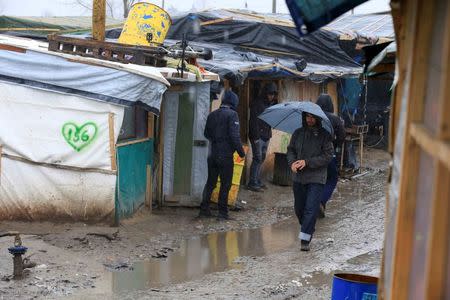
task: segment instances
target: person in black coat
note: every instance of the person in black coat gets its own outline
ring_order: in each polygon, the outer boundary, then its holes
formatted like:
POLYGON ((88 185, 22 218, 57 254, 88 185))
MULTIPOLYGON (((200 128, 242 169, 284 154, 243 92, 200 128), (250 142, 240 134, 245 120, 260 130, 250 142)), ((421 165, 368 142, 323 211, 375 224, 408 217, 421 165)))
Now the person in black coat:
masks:
POLYGON ((310 251, 310 242, 315 229, 316 220, 320 207, 321 197, 327 177, 327 167, 333 156, 333 147, 330 134, 325 129, 321 127, 321 119, 314 115, 303 112, 301 121, 303 126, 295 131, 292 136, 287 151, 287 158, 288 164, 293 173, 293 179, 294 207, 296 216, 301 227, 299 238, 301 241, 301 251, 310 251))
POLYGON ((319 216, 321 218, 325 217, 325 212, 326 204, 330 199, 334 190, 335 190, 338 180, 337 151, 341 148, 343 143, 345 139, 345 134, 344 123, 342 119, 338 116, 334 114, 334 108, 331 97, 327 94, 322 94, 317 98, 316 104, 320 106, 327 116, 333 126, 334 134, 333 138, 334 152, 333 158, 329 164, 327 170, 327 179, 324 190, 322 195, 319 216))
POLYGON ((261 167, 265 159, 270 139, 272 135, 271 127, 266 123, 257 117, 267 108, 273 104, 277 91, 277 87, 275 83, 271 82, 265 86, 262 94, 251 103, 250 108, 249 133, 249 137, 252 149, 252 163, 250 169, 250 178, 247 188, 252 191, 260 191, 267 186, 265 186, 261 179, 261 167))
POLYGON ((243 158, 245 154, 240 138, 240 128, 238 115, 236 111, 239 101, 238 96, 229 89, 224 94, 220 108, 210 113, 207 118, 204 135, 210 142, 210 150, 207 161, 208 165, 208 178, 203 191, 202 199, 199 216, 202 217, 211 217, 210 202, 211 195, 217 183, 218 178, 220 175, 220 187, 218 203, 219 212, 218 217, 219 220, 229 220, 228 209, 228 196, 232 181, 234 163, 232 154, 236 151, 243 158))

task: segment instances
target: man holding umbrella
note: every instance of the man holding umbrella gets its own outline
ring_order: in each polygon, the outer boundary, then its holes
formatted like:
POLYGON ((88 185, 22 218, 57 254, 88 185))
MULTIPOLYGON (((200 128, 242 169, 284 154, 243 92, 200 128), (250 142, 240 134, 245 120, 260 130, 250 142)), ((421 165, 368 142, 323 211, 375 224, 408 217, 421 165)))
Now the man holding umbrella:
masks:
POLYGON ((287 160, 293 174, 294 209, 301 227, 299 238, 301 241, 301 251, 310 251, 310 242, 315 229, 315 225, 321 201, 322 194, 327 177, 327 167, 333 156, 333 146, 331 137, 333 133, 333 129, 329 120, 319 106, 311 102, 291 102, 279 104, 268 108, 259 118, 263 120, 275 128, 289 133, 293 133, 287 151, 287 160))

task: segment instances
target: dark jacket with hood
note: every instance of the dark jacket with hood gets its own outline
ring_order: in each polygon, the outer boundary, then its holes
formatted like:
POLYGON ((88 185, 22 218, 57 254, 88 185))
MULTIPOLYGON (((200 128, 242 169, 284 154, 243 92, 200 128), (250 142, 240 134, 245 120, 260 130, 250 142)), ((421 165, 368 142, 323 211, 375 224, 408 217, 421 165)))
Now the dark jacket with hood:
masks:
POLYGON ((333 144, 335 148, 341 147, 343 142, 344 142, 346 133, 345 132, 344 123, 342 119, 338 116, 334 114, 334 108, 331 97, 327 94, 321 94, 315 103, 320 106, 327 116, 331 123, 334 131, 333 144))
POLYGON ((265 141, 269 140, 272 136, 271 127, 265 122, 259 119, 258 117, 265 109, 269 107, 273 103, 269 103, 267 96, 270 93, 277 93, 277 87, 274 83, 270 83, 265 86, 263 91, 260 96, 253 101, 250 106, 249 134, 249 139, 253 141, 260 139, 262 139, 265 141))
POLYGON ((292 136, 287 151, 287 157, 289 168, 296 160, 305 160, 306 166, 301 170, 296 173, 293 173, 293 181, 305 184, 314 183, 325 184, 327 177, 327 167, 333 156, 333 147, 330 134, 326 130, 321 127, 321 123, 319 118, 317 118, 317 125, 311 128, 306 125, 305 115, 303 114, 302 123, 303 121, 303 126, 295 131, 292 136))
POLYGON ((231 91, 225 91, 220 108, 212 112, 208 116, 204 132, 204 136, 210 141, 211 147, 211 151, 210 155, 217 158, 232 158, 234 152, 237 151, 240 156, 244 158, 245 154, 240 138, 240 131, 239 120, 237 112, 235 111, 239 102, 238 96, 231 91))

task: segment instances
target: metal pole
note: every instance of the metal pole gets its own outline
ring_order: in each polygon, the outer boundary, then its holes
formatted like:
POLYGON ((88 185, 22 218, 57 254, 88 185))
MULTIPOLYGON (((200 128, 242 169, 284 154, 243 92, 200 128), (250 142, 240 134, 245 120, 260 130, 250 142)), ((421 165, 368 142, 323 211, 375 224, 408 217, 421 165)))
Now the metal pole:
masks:
POLYGON ((165 6, 165 0, 162 0, 162 7, 164 10, 165 6))
POLYGON ((276 0, 273 0, 272 10, 272 14, 273 12, 275 15, 276 11, 276 0))

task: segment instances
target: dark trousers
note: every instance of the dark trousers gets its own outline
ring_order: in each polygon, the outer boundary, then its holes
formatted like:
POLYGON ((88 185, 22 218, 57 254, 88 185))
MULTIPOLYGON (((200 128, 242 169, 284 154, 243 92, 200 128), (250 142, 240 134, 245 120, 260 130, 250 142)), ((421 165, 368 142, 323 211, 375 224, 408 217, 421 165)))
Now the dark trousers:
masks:
POLYGON ((301 226, 301 232, 299 236, 302 240, 310 241, 315 230, 315 227, 318 211, 319 213, 320 201, 324 186, 323 184, 314 183, 306 184, 302 184, 298 182, 293 182, 293 189, 295 202, 294 207, 296 215, 301 226))
POLYGON ((228 196, 230 188, 231 188, 233 172, 233 157, 212 157, 208 157, 208 176, 207 181, 204 188, 201 206, 201 211, 209 212, 209 206, 212 192, 216 186, 219 175, 220 177, 220 189, 219 193, 218 202, 219 215, 224 216, 228 216, 228 196))
POLYGON ((261 168, 266 156, 267 151, 270 140, 265 141, 261 139, 256 140, 251 140, 252 152, 252 163, 250 169, 250 180, 248 185, 253 186, 258 186, 262 183, 261 180, 261 168))
POLYGON ((327 179, 321 198, 321 203, 325 206, 327 205, 326 204, 330 199, 336 187, 338 180, 338 172, 337 161, 336 157, 333 157, 332 161, 328 164, 327 171, 327 179))

